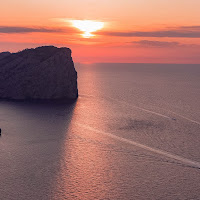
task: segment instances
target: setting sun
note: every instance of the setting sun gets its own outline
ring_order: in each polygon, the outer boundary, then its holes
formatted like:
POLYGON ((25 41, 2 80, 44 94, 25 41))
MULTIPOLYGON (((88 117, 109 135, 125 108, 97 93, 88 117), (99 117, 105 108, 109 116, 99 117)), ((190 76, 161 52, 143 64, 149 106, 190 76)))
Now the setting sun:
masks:
POLYGON ((91 20, 72 20, 70 21, 74 27, 79 29, 80 30, 84 32, 82 35, 84 38, 89 38, 95 35, 92 34, 92 33, 103 28, 104 26, 104 22, 95 21, 91 20))

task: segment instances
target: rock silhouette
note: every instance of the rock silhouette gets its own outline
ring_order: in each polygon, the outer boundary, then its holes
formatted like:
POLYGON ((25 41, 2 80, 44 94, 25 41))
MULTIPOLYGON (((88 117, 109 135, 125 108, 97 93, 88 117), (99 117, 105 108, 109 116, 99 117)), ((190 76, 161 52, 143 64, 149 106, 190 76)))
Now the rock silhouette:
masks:
POLYGON ((0 98, 19 100, 30 99, 47 100, 68 99, 72 100, 78 98, 77 79, 77 75, 71 55, 71 50, 68 48, 59 48, 52 46, 45 46, 32 49, 27 49, 17 53, 12 53, 6 52, 0 53, 0 98))
POLYGON ((0 53, 0 60, 7 56, 11 54, 10 52, 4 52, 0 53))

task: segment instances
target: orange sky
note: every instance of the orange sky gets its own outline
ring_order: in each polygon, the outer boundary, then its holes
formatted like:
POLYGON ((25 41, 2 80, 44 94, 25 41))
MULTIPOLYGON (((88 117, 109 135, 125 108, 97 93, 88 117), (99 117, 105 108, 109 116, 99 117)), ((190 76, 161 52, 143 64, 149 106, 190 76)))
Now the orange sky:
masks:
POLYGON ((66 46, 72 49, 74 61, 79 62, 139 62, 143 63, 147 62, 160 63, 200 63, 200 11, 199 13, 200 4, 200 0, 100 0, 34 0, 2 0, 0 10, 0 51, 11 51, 13 52, 27 48, 45 45, 66 46), (105 22, 104 28, 96 32, 93 32, 94 36, 90 38, 83 38, 81 31, 71 26, 70 20, 93 20, 105 22))

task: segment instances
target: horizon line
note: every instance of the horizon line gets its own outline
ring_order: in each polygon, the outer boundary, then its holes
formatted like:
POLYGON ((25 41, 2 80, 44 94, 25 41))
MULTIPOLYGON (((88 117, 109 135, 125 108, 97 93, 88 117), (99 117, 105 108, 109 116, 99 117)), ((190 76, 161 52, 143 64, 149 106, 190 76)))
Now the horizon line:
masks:
POLYGON ((94 64, 154 64, 158 65, 160 64, 173 65, 171 64, 178 65, 200 65, 200 63, 172 63, 174 62, 170 63, 155 63, 151 62, 153 63, 149 62, 73 62, 76 64, 89 64, 87 65, 94 64))

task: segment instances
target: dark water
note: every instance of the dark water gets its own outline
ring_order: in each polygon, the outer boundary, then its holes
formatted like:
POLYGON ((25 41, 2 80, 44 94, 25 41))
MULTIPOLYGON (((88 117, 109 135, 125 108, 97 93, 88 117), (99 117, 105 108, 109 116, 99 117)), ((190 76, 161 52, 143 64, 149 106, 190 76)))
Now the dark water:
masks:
POLYGON ((111 64, 98 64, 94 65, 77 65, 79 90, 80 95, 78 101, 72 104, 29 103, 0 101, 0 126, 2 130, 2 135, 0 139, 0 199, 20 200, 73 199, 93 200, 100 199, 131 199, 200 199, 200 77, 200 65, 111 64))

